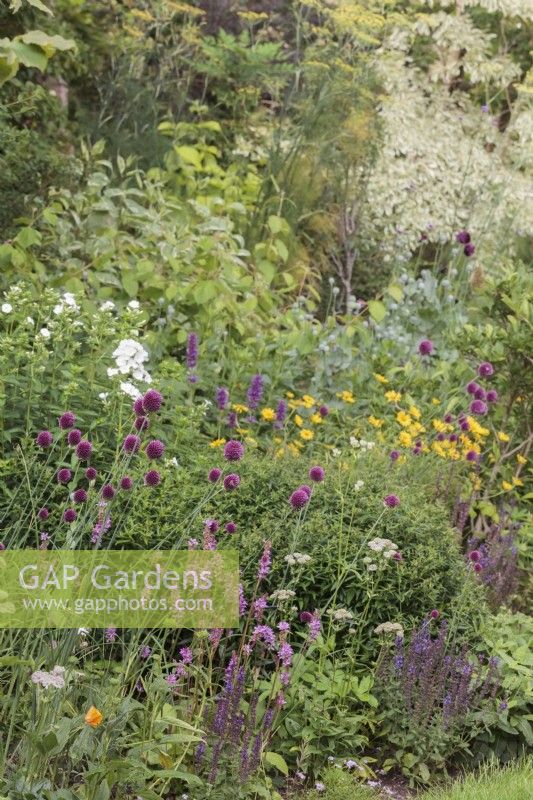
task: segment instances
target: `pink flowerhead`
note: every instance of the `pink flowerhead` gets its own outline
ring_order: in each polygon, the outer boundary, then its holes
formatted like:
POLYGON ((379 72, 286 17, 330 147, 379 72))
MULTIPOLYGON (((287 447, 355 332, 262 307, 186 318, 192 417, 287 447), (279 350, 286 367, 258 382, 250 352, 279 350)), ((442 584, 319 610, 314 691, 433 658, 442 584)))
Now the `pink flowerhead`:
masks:
POLYGON ((474 571, 477 573, 481 572, 483 568, 481 563, 480 562, 476 562, 473 566, 474 571))
POLYGON ((147 429, 150 425, 150 421, 148 417, 144 416, 137 416, 134 422, 134 426, 137 431, 141 432, 147 429))
POLYGON ((289 501, 293 509, 297 510, 301 509, 309 502, 310 496, 303 488, 299 488, 290 495, 289 501))
POLYGON ((48 430, 44 430, 39 432, 35 440, 37 445, 42 448, 47 448, 51 446, 53 442, 53 436, 48 430))
POLYGON ((439 610, 435 609, 433 609, 430 613, 430 618, 435 620, 439 618, 440 617, 440 613, 439 610))
POLYGON ((144 474, 144 484, 147 486, 154 487, 158 485, 161 481, 161 477, 158 471, 154 470, 150 470, 144 474))
POLYGON ((225 528, 226 532, 230 534, 234 534, 236 532, 237 528, 236 524, 233 522, 230 522, 226 523, 225 528))
POLYGON ((49 516, 49 511, 46 507, 42 507, 38 512, 38 516, 40 520, 45 521, 49 516))
POLYGON ((486 399, 489 403, 493 403, 497 402, 498 398, 498 393, 496 390, 492 389, 487 392, 486 399))
POLYGON ((125 437, 123 444, 123 450, 129 454, 135 454, 139 449, 141 442, 140 438, 134 434, 130 434, 125 437))
POLYGON ((97 470, 93 467, 88 467, 85 472, 85 477, 90 481, 92 481, 96 479, 97 475, 97 470))
POLYGON ((479 415, 485 415, 489 409, 486 404, 483 400, 477 399, 470 404, 470 410, 472 414, 479 415))
POLYGON ((391 494, 386 496, 383 500, 383 502, 385 506, 391 508, 399 506, 400 502, 400 500, 397 495, 391 494))
POLYGON ((161 407, 163 401, 163 397, 159 392, 154 389, 150 389, 145 394, 142 399, 142 406, 144 411, 148 413, 160 411, 159 410, 161 407))
POLYGON ((72 508, 67 508, 64 513, 63 516, 64 521, 70 524, 71 523, 75 521, 77 517, 77 512, 72 508))
POLYGON ((147 457, 152 460, 156 460, 161 458, 164 452, 165 448, 164 443, 160 440, 154 439, 147 444, 145 452, 147 457))
POLYGON ((70 446, 76 446, 80 442, 82 438, 82 432, 78 429, 73 429, 69 431, 67 437, 67 441, 70 446))
POLYGON ((329 408, 325 405, 321 405, 318 410, 321 417, 325 417, 328 416, 329 412, 329 408))
POLYGON ((77 457, 81 460, 86 460, 90 458, 93 449, 93 445, 87 440, 81 440, 78 444, 76 448, 76 453, 77 457))
POLYGON ((224 479, 223 484, 225 489, 229 491, 237 488, 240 483, 240 479, 239 475, 233 473, 229 473, 224 479))
POLYGON ((469 553, 469 560, 474 563, 475 563, 479 562, 481 558, 481 554, 479 550, 474 550, 469 553))
POLYGON ((133 409, 134 413, 138 416, 142 416, 144 414, 143 401, 143 397, 137 397, 133 404, 133 409))
POLYGON ((71 479, 72 475, 71 471, 67 468, 60 468, 56 474, 57 482, 67 484, 71 479))
POLYGON ((224 447, 224 456, 226 460, 231 461, 238 461, 243 457, 244 453, 244 447, 240 441, 234 440, 229 440, 224 447))
POLYGON ((121 490, 128 491, 133 487, 133 483, 132 479, 128 476, 124 476, 120 481, 119 485, 121 490))
POLYGON ((469 394, 474 395, 475 395, 476 391, 480 388, 478 384, 474 381, 472 381, 467 384, 466 389, 469 394))
POLYGON ((477 370, 479 377, 491 377, 494 373, 494 369, 493 365, 489 362, 483 362, 479 364, 477 370))
POLYGON ((61 429, 66 430, 73 427, 75 423, 76 419, 74 413, 70 411, 66 411, 60 416, 58 420, 58 424, 61 429))
POLYGON ((469 450, 466 454, 466 460, 470 462, 477 462, 479 457, 478 456, 477 452, 473 450, 469 450))
POLYGON ((73 502, 79 504, 84 503, 87 499, 88 495, 86 490, 82 488, 78 488, 73 492, 72 496, 73 502))
POLYGON ((110 484, 105 484, 102 488, 101 492, 102 496, 105 500, 110 500, 114 498, 116 491, 114 487, 110 484))
POLYGON ((420 355, 431 355, 434 350, 434 346, 431 340, 427 339, 423 339, 418 346, 418 351, 420 355))
POLYGON ((211 483, 215 483, 218 481, 222 474, 222 470, 218 468, 214 468, 209 471, 208 475, 208 479, 211 483))
POLYGON ((315 482, 319 482, 323 481, 325 477, 325 473, 324 469, 320 466, 313 466, 309 471, 309 476, 311 480, 315 482))

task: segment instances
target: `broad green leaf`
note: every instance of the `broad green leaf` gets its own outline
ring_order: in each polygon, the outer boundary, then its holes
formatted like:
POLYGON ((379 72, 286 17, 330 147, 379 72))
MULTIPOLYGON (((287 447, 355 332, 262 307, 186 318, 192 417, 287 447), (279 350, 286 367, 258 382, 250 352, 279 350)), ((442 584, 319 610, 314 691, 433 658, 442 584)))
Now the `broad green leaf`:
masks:
POLYGON ((273 766, 280 771, 283 775, 288 776, 288 768, 287 764, 281 755, 271 751, 265 752, 265 761, 269 764, 273 766))
POLYGON ((376 300, 370 300, 368 304, 369 313, 374 321, 379 324, 386 316, 386 308, 384 304, 380 301, 376 300))
POLYGON ((210 280, 199 281, 193 293, 195 301, 199 304, 203 304, 216 297, 219 290, 218 284, 214 281, 210 280))
POLYGON ((403 292, 402 287, 396 284, 392 284, 387 287, 387 292, 396 302, 400 302, 403 297, 403 292))
POLYGON ((58 35, 50 35, 40 30, 33 30, 24 34, 19 37, 22 42, 39 46, 50 56, 57 50, 64 51, 76 49, 76 45, 74 41, 58 35))
POLYGON ((174 147, 176 152, 184 162, 200 169, 202 165, 202 157, 199 151, 195 148, 191 146, 187 145, 183 145, 174 147))
POLYGON ((10 49, 15 55, 18 61, 25 66, 38 69, 41 71, 45 71, 48 61, 48 57, 42 48, 33 44, 24 42, 20 40, 15 40, 11 42, 10 49))

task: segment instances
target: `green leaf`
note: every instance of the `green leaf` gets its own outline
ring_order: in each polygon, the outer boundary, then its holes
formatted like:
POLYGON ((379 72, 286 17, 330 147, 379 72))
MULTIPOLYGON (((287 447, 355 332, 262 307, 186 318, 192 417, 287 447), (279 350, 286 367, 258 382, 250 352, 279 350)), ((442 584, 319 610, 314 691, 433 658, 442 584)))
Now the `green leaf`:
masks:
POLYGON ((202 165, 202 158, 200 152, 195 148, 191 146, 187 145, 182 145, 174 147, 176 152, 185 163, 193 166, 200 169, 202 165))
POLYGON ((32 228, 28 227, 24 227, 20 229, 15 238, 15 241, 24 249, 26 249, 32 245, 36 244, 40 244, 42 237, 40 233, 36 230, 32 228))
POLYGON ((201 304, 205 303, 217 296, 219 289, 218 284, 212 280, 205 280, 199 282, 193 293, 196 303, 201 304))
POLYGON ((396 302, 400 302, 403 297, 403 292, 402 287, 396 284, 392 284, 387 287, 387 292, 396 302))
POLYGON ((288 776, 288 766, 282 756, 274 752, 269 751, 265 753, 265 761, 269 764, 273 766, 280 771, 283 775, 288 776))
POLYGON ((11 41, 9 49, 13 52, 20 63, 28 67, 39 69, 41 72, 45 70, 48 62, 47 56, 41 47, 18 40, 11 41))
POLYGON ((281 232, 284 226, 283 223, 284 223, 283 219, 275 215, 271 215, 268 219, 268 226, 271 232, 274 234, 281 232))
POLYGON ((133 298, 137 296, 139 286, 138 282, 131 272, 123 274, 122 279, 122 284, 124 289, 129 296, 133 298))
POLYGON ((374 300, 370 300, 368 304, 369 313, 374 321, 379 324, 386 316, 386 308, 384 304, 380 301, 374 300))
POLYGON ((423 762, 418 765, 418 770, 420 775, 422 779, 425 783, 428 783, 430 779, 430 773, 427 765, 423 762))
POLYGON ((19 37, 20 41, 25 43, 40 46, 50 57, 56 50, 65 51, 77 48, 74 41, 58 35, 50 35, 40 30, 33 30, 24 34, 19 37))

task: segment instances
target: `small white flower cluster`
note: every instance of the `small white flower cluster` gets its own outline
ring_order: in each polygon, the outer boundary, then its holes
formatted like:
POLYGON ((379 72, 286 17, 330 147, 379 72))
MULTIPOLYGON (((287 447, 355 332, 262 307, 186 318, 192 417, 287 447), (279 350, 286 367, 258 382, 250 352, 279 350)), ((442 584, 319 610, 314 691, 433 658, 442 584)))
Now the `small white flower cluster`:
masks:
POLYGON ((62 314, 66 312, 79 312, 80 309, 75 297, 72 293, 65 292, 61 297, 58 303, 54 307, 53 312, 56 316, 62 314))
POLYGON ((294 591, 286 589, 280 589, 275 591, 270 595, 270 599, 275 602, 277 601, 281 602, 294 598, 296 593, 294 591))
POLYGON ((378 569, 378 566, 373 559, 380 556, 382 560, 388 560, 396 557, 396 553, 398 552, 398 545, 388 539, 384 539, 380 537, 376 537, 368 542, 368 548, 376 554, 373 558, 369 556, 364 557, 363 561, 367 566, 368 571, 373 572, 378 569))
POLYGON ((294 552, 294 553, 286 555, 284 559, 289 566, 302 565, 309 563, 311 560, 311 556, 307 554, 303 554, 298 552, 294 552))
POLYGON ((354 436, 350 436, 350 444, 354 449, 358 449, 362 451, 369 451, 374 448, 376 442, 368 441, 362 439, 358 439, 354 436))
POLYGON ((13 308, 11 304, 6 302, 2 304, 1 309, 2 313, 7 314, 11 313, 13 310, 13 308))
POLYGON ((364 486, 364 481, 360 480, 357 480, 354 484, 353 488, 355 492, 359 492, 364 486))
POLYGON ((100 307, 100 311, 105 312, 110 311, 108 312, 112 312, 116 307, 114 302, 110 300, 106 300, 100 307))
MULTIPOLYGON (((149 359, 149 354, 138 341, 131 339, 122 339, 113 353, 116 365, 116 368, 108 368, 107 372, 109 377, 113 377, 119 374, 126 375, 131 375, 134 379, 147 383, 151 383, 152 379, 150 375, 145 368, 144 363, 149 359)), ((121 389, 127 394, 135 398, 141 394, 138 390, 132 383, 125 382, 121 384, 121 389)))
POLYGON ((332 616, 334 621, 342 622, 344 621, 348 621, 353 619, 353 614, 348 609, 344 608, 340 608, 336 609, 329 609, 327 613, 332 616))
POLYGON ((32 673, 31 678, 32 682, 46 688, 52 687, 57 688, 64 688, 65 684, 65 677, 64 679, 65 668, 57 665, 49 672, 39 670, 32 673))
POLYGON ((383 633, 384 634, 391 634, 393 633, 400 638, 404 639, 404 630, 402 624, 388 621, 378 625, 374 630, 374 633, 378 635, 383 633))

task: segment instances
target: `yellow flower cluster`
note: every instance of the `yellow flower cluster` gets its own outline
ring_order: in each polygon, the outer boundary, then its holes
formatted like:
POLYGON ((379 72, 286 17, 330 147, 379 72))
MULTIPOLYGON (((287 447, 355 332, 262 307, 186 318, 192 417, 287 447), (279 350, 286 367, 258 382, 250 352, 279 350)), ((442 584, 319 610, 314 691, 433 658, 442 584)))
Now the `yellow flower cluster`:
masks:
POLYGON ((388 390, 390 391, 385 392, 385 397, 388 401, 392 403, 399 402, 401 399, 401 393, 393 390, 388 390))
POLYGON ((344 402, 350 404, 354 404, 356 399, 352 391, 348 390, 343 390, 335 395, 344 402))
POLYGON ((226 443, 226 439, 224 438, 219 438, 210 442, 210 447, 215 448, 217 448, 222 446, 226 443))

